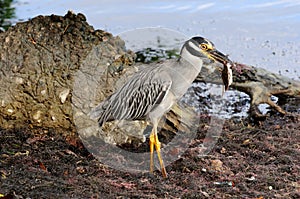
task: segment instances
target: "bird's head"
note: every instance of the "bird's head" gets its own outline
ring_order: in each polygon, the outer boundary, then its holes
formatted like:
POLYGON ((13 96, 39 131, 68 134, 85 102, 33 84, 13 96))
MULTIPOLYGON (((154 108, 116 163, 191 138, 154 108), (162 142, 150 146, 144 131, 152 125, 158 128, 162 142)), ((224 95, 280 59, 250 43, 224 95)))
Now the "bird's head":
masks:
POLYGON ((196 36, 186 41, 181 52, 185 54, 180 55, 185 59, 198 59, 200 58, 204 63, 217 62, 221 63, 223 65, 222 78, 223 82, 225 86, 225 90, 227 90, 229 86, 232 82, 232 68, 234 64, 233 63, 228 57, 216 49, 214 44, 212 42, 205 38, 198 36, 196 36))

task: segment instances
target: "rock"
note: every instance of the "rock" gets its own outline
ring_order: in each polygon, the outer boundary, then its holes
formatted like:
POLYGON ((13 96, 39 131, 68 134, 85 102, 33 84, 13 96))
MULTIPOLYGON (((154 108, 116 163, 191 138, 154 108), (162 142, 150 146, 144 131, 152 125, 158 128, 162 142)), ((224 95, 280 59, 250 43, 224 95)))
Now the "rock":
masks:
POLYGON ((68 94, 69 96, 70 90, 71 89, 66 89, 62 90, 59 94, 59 97, 62 104, 66 101, 68 94))
MULTIPOLYGON (((1 103, 0 110, 0 124, 1 128, 16 128, 23 127, 29 124, 32 126, 42 126, 46 128, 60 128, 72 130, 76 130, 73 119, 72 98, 74 82, 74 76, 78 71, 88 69, 89 71, 83 71, 85 74, 96 68, 101 68, 106 72, 107 67, 116 61, 119 72, 132 64, 134 55, 130 52, 126 51, 124 42, 119 37, 115 37, 111 34, 102 30, 96 30, 86 22, 86 18, 82 13, 76 14, 69 11, 65 16, 52 15, 50 16, 38 16, 28 21, 18 23, 5 32, 0 33, 0 39, 2 44, 0 47, 0 96, 1 103), (94 52, 95 59, 86 59, 94 52), (91 68, 85 67, 87 62, 91 68)), ((101 94, 107 96, 109 92, 101 94)), ((93 78, 92 73, 89 78, 93 78)))

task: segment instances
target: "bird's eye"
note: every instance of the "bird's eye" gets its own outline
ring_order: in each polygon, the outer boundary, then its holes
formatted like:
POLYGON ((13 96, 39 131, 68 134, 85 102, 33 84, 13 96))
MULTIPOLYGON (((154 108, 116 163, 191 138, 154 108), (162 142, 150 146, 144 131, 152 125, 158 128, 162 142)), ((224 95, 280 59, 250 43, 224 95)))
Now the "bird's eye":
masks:
POLYGON ((204 50, 208 50, 208 46, 205 44, 200 44, 200 47, 204 50))

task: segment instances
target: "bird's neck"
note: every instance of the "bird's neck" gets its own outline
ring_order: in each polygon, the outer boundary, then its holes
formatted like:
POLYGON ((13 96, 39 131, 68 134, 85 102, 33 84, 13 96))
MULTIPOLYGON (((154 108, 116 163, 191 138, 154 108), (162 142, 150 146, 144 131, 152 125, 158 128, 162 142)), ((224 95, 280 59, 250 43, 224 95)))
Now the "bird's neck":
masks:
POLYGON ((179 60, 180 64, 184 64, 184 68, 186 68, 192 71, 197 72, 197 75, 200 72, 203 64, 203 62, 200 57, 190 54, 186 48, 184 46, 181 51, 179 60))
POLYGON ((184 94, 191 85, 192 83, 196 78, 200 72, 202 67, 203 62, 202 62, 201 58, 195 56, 191 54, 184 47, 181 51, 181 57, 179 58, 177 63, 170 66, 169 71, 170 76, 173 77, 171 91, 178 100, 184 94))

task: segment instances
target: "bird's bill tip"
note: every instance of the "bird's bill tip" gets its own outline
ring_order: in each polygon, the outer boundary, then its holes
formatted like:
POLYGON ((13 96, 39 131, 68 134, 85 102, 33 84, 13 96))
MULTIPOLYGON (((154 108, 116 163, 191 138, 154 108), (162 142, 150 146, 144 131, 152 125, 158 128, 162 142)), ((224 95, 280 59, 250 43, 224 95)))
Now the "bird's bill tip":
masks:
POLYGON ((227 65, 228 63, 232 64, 232 61, 227 57, 229 56, 225 55, 219 51, 217 50, 213 50, 209 52, 210 56, 215 60, 223 64, 223 65, 227 65))

